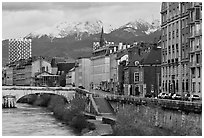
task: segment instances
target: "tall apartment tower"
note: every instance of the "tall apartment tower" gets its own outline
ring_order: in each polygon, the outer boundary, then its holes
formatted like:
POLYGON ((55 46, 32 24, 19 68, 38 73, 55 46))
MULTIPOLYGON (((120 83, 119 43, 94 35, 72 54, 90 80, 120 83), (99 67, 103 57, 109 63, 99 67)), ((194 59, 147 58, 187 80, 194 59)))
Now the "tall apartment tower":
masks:
POLYGON ((188 38, 187 40, 189 33, 188 22, 189 18, 188 13, 187 7, 188 9, 188 3, 170 2, 164 2, 162 3, 161 12, 161 21, 162 35, 161 39, 162 53, 162 60, 161 71, 162 77, 161 75, 162 81, 162 90, 163 92, 172 93, 177 93, 182 94, 189 91, 189 73, 188 68, 189 58, 188 53, 189 49, 188 38))
POLYGON ((196 94, 200 96, 202 96, 202 92, 201 88, 202 84, 201 79, 202 75, 202 3, 200 2, 191 2, 189 6, 190 6, 188 10, 189 12, 189 26, 190 32, 189 37, 190 49, 189 53, 190 59, 189 65, 190 69, 189 74, 190 72, 190 88, 191 94, 196 94))
POLYGON ((9 62, 13 62, 17 61, 21 59, 29 59, 27 58, 31 57, 31 39, 10 39, 9 42, 9 62))
MULTIPOLYGON (((190 42, 196 38, 192 37, 191 32, 195 33, 195 27, 190 27, 196 25, 196 21, 194 22, 191 21, 192 16, 196 13, 190 13, 196 11, 195 9, 193 10, 191 5, 195 5, 195 3, 185 2, 163 2, 161 9, 161 19, 162 25, 161 23, 162 33, 161 41, 162 49, 162 63, 161 67, 162 89, 163 92, 172 93, 177 93, 182 95, 188 93, 192 93, 192 88, 190 87, 198 88, 199 82, 196 84, 195 80, 198 81, 198 79, 192 79, 192 74, 191 59, 194 60, 197 58, 195 54, 192 54, 191 47, 195 47, 195 42, 190 42), (193 87, 192 82, 195 82, 193 87), (190 58, 194 55, 195 57, 190 58)), ((199 19, 199 23, 201 23, 201 19, 199 19)), ((201 52, 201 45, 200 47, 200 54, 201 52)), ((199 37, 201 41, 201 36, 199 36, 199 37)), ((201 59, 198 54, 198 58, 201 59)), ((201 64, 201 60, 199 63, 201 64)), ((199 70, 197 67, 197 71, 199 70)), ((198 17, 201 18, 201 16, 198 17)), ((200 27, 201 29, 201 24, 200 27)), ((201 53, 200 56, 201 58, 201 53)), ((201 67, 200 70, 201 72, 201 67)), ((192 72, 195 73, 197 72, 192 72)))

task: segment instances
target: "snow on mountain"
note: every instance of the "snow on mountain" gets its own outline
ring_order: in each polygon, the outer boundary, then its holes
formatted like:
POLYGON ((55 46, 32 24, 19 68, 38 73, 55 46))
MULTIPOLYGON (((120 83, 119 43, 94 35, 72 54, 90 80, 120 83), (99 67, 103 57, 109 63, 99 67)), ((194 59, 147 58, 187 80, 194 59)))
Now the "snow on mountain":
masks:
POLYGON ((42 28, 31 33, 27 36, 25 37, 37 37, 39 38, 46 35, 47 36, 51 38, 63 38, 68 36, 72 36, 74 35, 76 39, 81 40, 83 36, 89 36, 93 34, 101 33, 102 25, 104 29, 104 33, 109 33, 113 30, 114 30, 112 26, 110 25, 104 25, 102 21, 98 20, 88 20, 90 21, 72 22, 66 22, 68 21, 62 22, 51 27, 48 27, 42 28))
POLYGON ((125 31, 132 33, 136 36, 139 34, 137 34, 138 32, 142 33, 140 32, 147 34, 153 33, 154 32, 160 28, 160 24, 159 20, 153 20, 152 23, 150 23, 141 19, 136 20, 131 22, 128 22, 128 23, 120 27, 119 29, 123 29, 125 31))
POLYGON ((160 28, 160 24, 159 20, 153 20, 152 23, 150 23, 141 19, 136 20, 128 23, 122 26, 117 29, 113 28, 111 25, 103 23, 101 20, 93 19, 88 19, 90 20, 86 20, 77 22, 70 22, 66 21, 58 23, 55 25, 51 27, 48 27, 42 28, 33 32, 26 36, 27 37, 35 38, 39 38, 43 36, 47 36, 51 39, 56 38, 63 38, 71 36, 75 38, 75 40, 81 40, 91 35, 100 33, 103 25, 104 33, 108 34, 116 30, 120 30, 123 31, 119 33, 122 33, 117 35, 122 35, 120 36, 125 37, 126 33, 124 32, 130 33, 134 36, 147 35, 154 32, 160 28))

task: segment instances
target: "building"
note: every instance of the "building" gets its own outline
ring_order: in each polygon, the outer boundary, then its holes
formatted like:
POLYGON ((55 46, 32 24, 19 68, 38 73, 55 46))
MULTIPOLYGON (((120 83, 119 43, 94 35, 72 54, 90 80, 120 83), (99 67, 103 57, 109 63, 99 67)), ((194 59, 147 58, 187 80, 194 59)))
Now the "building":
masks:
POLYGON ((59 77, 60 85, 60 86, 65 87, 66 85, 66 75, 69 71, 71 69, 75 66, 75 63, 60 62, 58 63, 57 64, 57 74, 55 74, 61 76, 59 77))
POLYGON ((201 45, 202 32, 201 28, 202 20, 202 15, 201 11, 202 5, 198 2, 162 2, 161 12, 162 24, 161 23, 162 31, 161 43, 162 47, 162 66, 161 64, 162 72, 162 91, 170 93, 178 93, 182 95, 189 93, 199 93, 199 89, 201 92, 201 78, 198 77, 201 75, 201 45))
POLYGON ((202 3, 200 2, 191 2, 188 8, 189 16, 189 29, 190 31, 188 39, 190 44, 189 55, 190 58, 189 63, 190 71, 189 69, 190 77, 189 81, 190 83, 190 90, 191 94, 196 94, 202 97, 202 80, 201 82, 202 74, 201 76, 202 72, 202 3))
POLYGON ((17 63, 13 70, 13 85, 20 86, 30 86, 32 82, 32 75, 31 77, 32 71, 32 59, 28 59, 30 60, 20 60, 19 63, 17 63))
POLYGON ((118 84, 118 64, 116 59, 117 57, 117 46, 114 51, 110 51, 110 92, 112 93, 116 93, 118 84))
POLYGON ((49 76, 52 72, 52 69, 51 64, 48 60, 43 57, 36 57, 38 58, 34 58, 33 57, 32 62, 31 73, 32 71, 31 75, 32 79, 31 80, 31 85, 34 86, 39 86, 43 85, 39 83, 42 81, 39 81, 39 77, 36 77, 43 72, 47 72, 50 73, 49 76))
MULTIPOLYGON (((124 87, 125 85, 124 86, 125 82, 125 68, 127 64, 129 61, 129 57, 127 48, 125 44, 121 43, 119 43, 118 48, 116 59, 117 61, 117 76, 118 80, 117 91, 118 94, 124 95, 124 94, 129 92, 127 92, 129 90, 125 90, 127 91, 125 93, 124 87)), ((126 77, 128 77, 127 73, 126 72, 126 77)))
POLYGON ((12 87, 13 83, 13 66, 8 67, 8 65, 5 70, 6 71, 6 75, 5 78, 6 76, 5 82, 7 86, 10 86, 11 85, 12 87))
POLYGON ((170 2, 163 2, 162 5, 161 12, 162 24, 161 22, 162 34, 161 40, 162 52, 162 63, 161 67, 162 73, 162 90, 163 92, 172 93, 176 93, 183 94, 189 91, 189 72, 188 70, 189 58, 188 54, 189 50, 188 37, 189 33, 188 24, 188 13, 187 9, 188 7, 188 3, 170 2))
POLYGON ((70 69, 66 76, 66 86, 71 86, 69 85, 75 86, 75 67, 71 68, 73 69, 70 69))
POLYGON ((59 86, 59 75, 57 75, 50 73, 46 71, 43 71, 41 72, 35 74, 35 79, 36 81, 35 82, 36 86, 46 86, 50 87, 59 86))
POLYGON ((90 58, 91 60, 91 75, 92 75, 91 79, 91 83, 93 86, 93 88, 99 88, 106 91, 110 91, 110 56, 109 56, 111 51, 112 53, 118 46, 113 43, 115 42, 107 42, 103 37, 103 27, 102 30, 100 40, 100 42, 94 42, 93 45, 92 57, 90 58))
POLYGON ((57 85, 59 82, 59 75, 53 74, 51 73, 52 71, 51 63, 46 59, 43 57, 31 57, 33 58, 23 59, 14 62, 10 62, 5 68, 6 85, 26 86, 52 86, 57 85), (53 85, 51 85, 50 81, 51 82, 53 82, 53 85))
POLYGON ((119 94, 126 95, 139 96, 143 96, 143 97, 147 94, 154 96, 155 96, 159 93, 160 83, 160 79, 161 71, 160 67, 161 61, 161 49, 156 47, 158 46, 156 45, 145 43, 135 43, 127 47, 124 45, 122 46, 122 50, 118 51, 117 57, 118 65, 118 72, 119 90, 119 94))
MULTIPOLYGON (((91 77, 91 62, 90 58, 86 57, 81 57, 77 59, 75 63, 75 79, 74 79, 75 81, 75 86, 83 86, 84 88, 89 90, 90 89, 91 77)), ((74 78, 73 75, 73 73, 72 71, 71 78, 74 78)))
POLYGON ((31 53, 31 39, 10 39, 9 42, 9 62, 13 62, 17 61, 21 59, 27 59, 31 57, 32 56, 31 53))
POLYGON ((2 86, 6 85, 6 68, 2 68, 2 86))
POLYGON ((152 48, 151 48, 149 52, 148 51, 144 57, 144 59, 139 66, 143 72, 143 74, 141 78, 143 77, 143 91, 142 96, 149 95, 154 96, 152 97, 157 97, 158 95, 161 91, 161 48, 156 44, 154 44, 152 48))

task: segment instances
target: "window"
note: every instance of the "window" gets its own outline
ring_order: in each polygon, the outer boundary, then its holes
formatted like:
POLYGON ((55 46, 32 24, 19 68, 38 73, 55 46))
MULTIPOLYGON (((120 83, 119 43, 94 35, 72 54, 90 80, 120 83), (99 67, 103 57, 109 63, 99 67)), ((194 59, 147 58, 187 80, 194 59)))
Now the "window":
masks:
POLYGON ((197 83, 193 82, 192 85, 192 92, 195 92, 195 84, 197 83))
POLYGON ((169 40, 171 40, 171 32, 169 32, 169 40))
POLYGON ((199 20, 200 18, 200 8, 196 8, 196 20, 199 20))
POLYGON ((42 72, 45 71, 45 67, 42 67, 42 72))
POLYGON ((196 63, 199 63, 200 59, 200 54, 196 54, 196 63))
POLYGON ((184 49, 182 49, 182 60, 184 57, 184 49))
POLYGON ((48 66, 46 66, 46 70, 48 73, 48 66))
POLYGON ((184 43, 185 39, 185 37, 183 33, 182 35, 182 39, 181 37, 182 41, 182 45, 184 43))
POLYGON ((192 78, 195 78, 195 68, 192 68, 191 70, 192 78))
POLYGON ((176 80, 176 91, 178 91, 178 80, 176 80))
POLYGON ((199 34, 199 33, 201 30, 201 25, 200 24, 196 24, 195 27, 195 33, 198 34, 199 34))
POLYGON ((168 46, 169 54, 171 53, 171 47, 169 45, 169 48, 168 46))
POLYGON ((178 37, 179 36, 178 33, 178 29, 176 29, 176 36, 178 37))
POLYGON ((201 91, 201 83, 199 81, 198 85, 198 89, 199 89, 198 93, 202 92, 201 91))
POLYGON ((184 24, 184 18, 182 21, 182 28, 184 28, 185 24, 184 26, 185 22, 184 24))
POLYGON ((172 51, 174 54, 174 45, 172 45, 172 51))
POLYGON ((174 38, 174 32, 173 30, 172 34, 173 40, 174 38))
POLYGON ((186 18, 186 27, 188 27, 188 18, 186 18))
POLYGON ((188 91, 188 87, 189 83, 188 85, 188 80, 186 80, 186 91, 188 91))
POLYGON ((139 82, 139 72, 134 72, 134 81, 135 83, 139 82))
POLYGON ((185 88, 184 84, 184 80, 183 79, 182 86, 182 90, 184 93, 185 88))
POLYGON ((184 63, 182 69, 183 69, 182 72, 183 77, 184 75, 185 69, 184 65, 184 63))
POLYGON ((178 42, 176 45, 176 51, 179 52, 178 42))
POLYGON ((193 63, 193 55, 191 55, 191 63, 193 63))
POLYGON ((201 71, 199 66, 198 68, 198 77, 199 79, 201 75, 201 71))

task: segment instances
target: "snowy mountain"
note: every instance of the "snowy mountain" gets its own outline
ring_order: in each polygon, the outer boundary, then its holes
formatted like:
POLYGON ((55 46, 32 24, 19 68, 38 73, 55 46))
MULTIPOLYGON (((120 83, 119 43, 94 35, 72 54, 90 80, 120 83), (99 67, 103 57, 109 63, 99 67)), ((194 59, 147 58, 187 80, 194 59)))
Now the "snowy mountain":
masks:
POLYGON ((101 29, 103 25, 104 33, 109 34, 113 32, 118 32, 114 35, 121 37, 119 38, 126 37, 132 37, 144 35, 149 35, 149 34, 154 32, 160 28, 160 25, 159 20, 153 20, 151 24, 141 19, 136 20, 128 23, 116 29, 111 26, 113 25, 109 25, 105 24, 100 20, 93 19, 93 20, 82 21, 78 22, 69 22, 67 21, 61 22, 51 27, 42 28, 33 32, 26 36, 26 38, 30 37, 31 38, 41 38, 42 36, 46 36, 50 38, 50 39, 59 38, 74 37, 76 41, 77 40, 81 40, 90 36, 91 35, 97 34, 101 32, 101 29), (128 36, 125 35, 129 34, 128 35, 128 36))
MULTIPOLYGON (((51 27, 42 28, 27 35, 26 38, 32 38, 32 55, 35 56, 58 56, 74 58, 75 59, 80 56, 91 56, 92 49, 92 45, 94 41, 99 41, 102 27, 103 25, 104 33, 104 38, 108 41, 113 41, 116 43, 122 42, 127 43, 132 43, 136 41, 139 42, 139 41, 148 42, 153 42, 160 37, 161 33, 159 20, 154 20, 150 23, 140 19, 138 20, 132 21, 116 29, 115 29, 110 25, 105 24, 99 20, 93 20, 76 22, 72 22, 64 21, 66 22, 61 22, 51 27)), ((2 43, 2 58, 5 62, 8 57, 8 40, 4 40, 2 43)))
POLYGON ((74 36, 76 40, 80 40, 94 34, 97 34, 101 32, 102 26, 106 26, 104 28, 104 32, 106 33, 110 33, 113 29, 114 28, 110 25, 104 25, 102 21, 98 20, 88 20, 90 21, 78 22, 69 22, 65 21, 55 25, 52 27, 43 28, 33 32, 26 36, 26 38, 30 37, 32 38, 36 37, 39 38, 43 36, 48 36, 48 37, 53 39, 54 38, 63 38, 71 36, 74 36))

